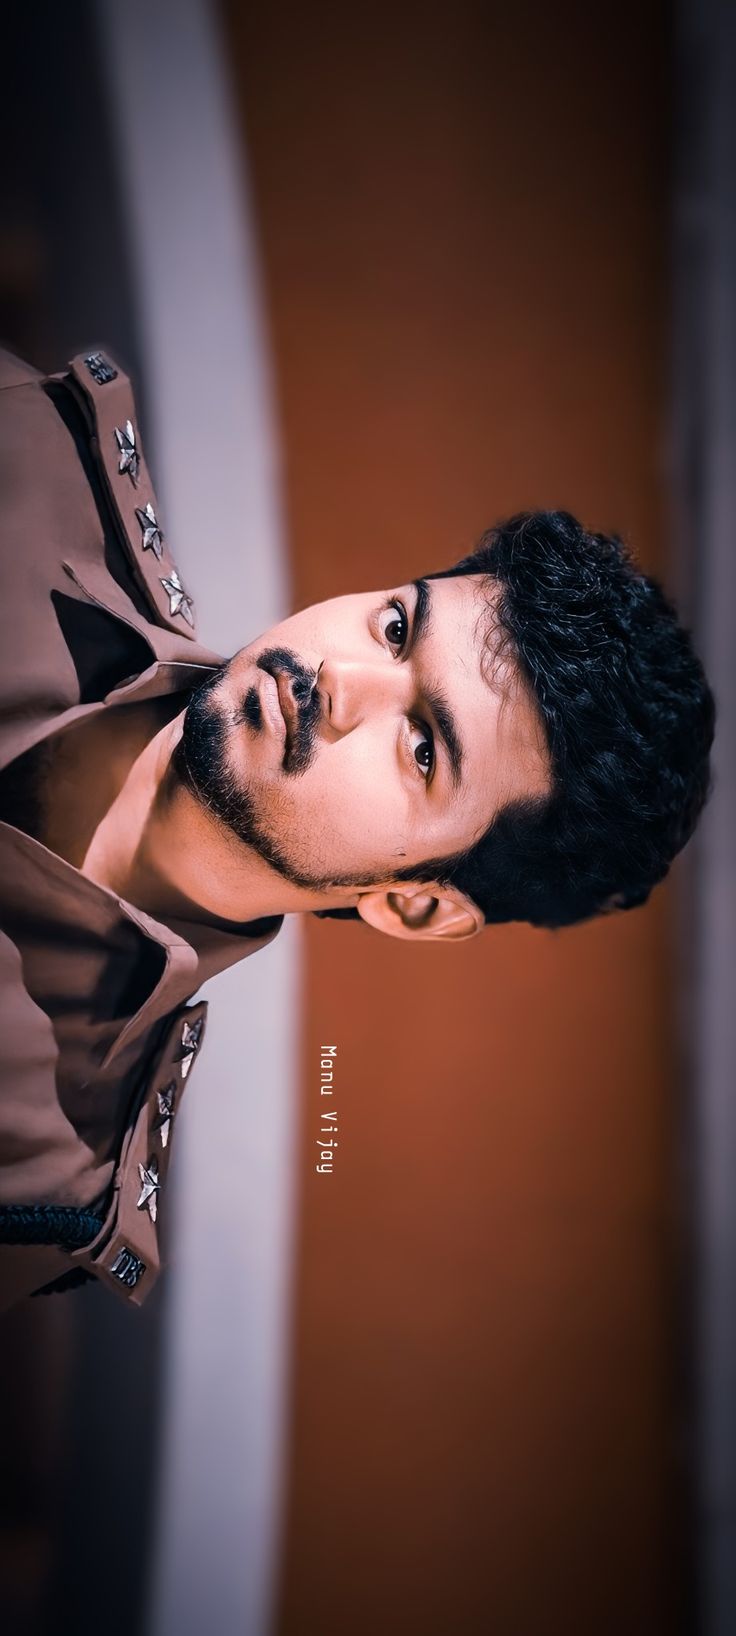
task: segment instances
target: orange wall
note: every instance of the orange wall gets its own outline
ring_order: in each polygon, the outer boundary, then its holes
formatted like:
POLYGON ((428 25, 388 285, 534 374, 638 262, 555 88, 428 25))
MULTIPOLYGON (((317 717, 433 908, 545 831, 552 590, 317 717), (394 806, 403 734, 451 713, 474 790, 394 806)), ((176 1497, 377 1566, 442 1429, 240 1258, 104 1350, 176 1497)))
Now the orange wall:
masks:
MULTIPOLYGON (((673 1080, 668 1021, 667 899, 661 892, 647 911, 557 936, 501 927, 463 951, 406 950, 360 928, 317 922, 307 928, 303 1039, 303 1141, 281 1636, 484 1633, 500 1636, 651 1636, 672 1631, 672 1469, 670 1152, 673 1080), (339 1162, 332 1178, 314 1175, 320 1043, 338 1044, 339 1162)), ((447 8, 246 6, 225 4, 256 196, 279 395, 296 601, 389 585, 459 556, 491 519, 526 505, 568 505, 594 526, 626 532, 649 566, 666 571, 660 463, 666 332, 667 8, 624 2, 615 8, 457 5, 447 8)))

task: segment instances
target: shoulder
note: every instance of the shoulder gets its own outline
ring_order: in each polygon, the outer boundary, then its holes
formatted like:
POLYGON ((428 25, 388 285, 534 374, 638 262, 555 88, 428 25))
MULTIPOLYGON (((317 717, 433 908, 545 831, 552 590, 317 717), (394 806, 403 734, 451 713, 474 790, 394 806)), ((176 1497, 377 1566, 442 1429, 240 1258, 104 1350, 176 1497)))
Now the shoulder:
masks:
POLYGON ((0 391, 4 390, 43 378, 40 372, 31 365, 25 362, 9 351, 0 347, 0 391))
POLYGON ((46 376, 10 354, 0 352, 0 498, 3 514, 3 567, 11 574, 15 602, 22 596, 20 580, 29 577, 28 592, 33 595, 56 582, 65 568, 104 603, 111 599, 133 624, 161 626, 188 641, 196 639, 194 602, 171 553, 143 448, 134 391, 129 377, 111 356, 98 350, 76 356, 65 371, 46 376), (17 574, 20 562, 28 564, 29 576, 17 574))
MULTIPOLYGON (((71 399, 83 420, 89 437, 87 474, 101 510, 107 506, 121 546, 126 576, 131 576, 149 619, 185 638, 195 639, 195 604, 172 556, 143 447, 138 412, 131 381, 115 360, 99 350, 74 357, 67 373, 49 382, 47 388, 63 416, 71 399)), ((84 447, 77 436, 78 451, 84 456, 84 447)))

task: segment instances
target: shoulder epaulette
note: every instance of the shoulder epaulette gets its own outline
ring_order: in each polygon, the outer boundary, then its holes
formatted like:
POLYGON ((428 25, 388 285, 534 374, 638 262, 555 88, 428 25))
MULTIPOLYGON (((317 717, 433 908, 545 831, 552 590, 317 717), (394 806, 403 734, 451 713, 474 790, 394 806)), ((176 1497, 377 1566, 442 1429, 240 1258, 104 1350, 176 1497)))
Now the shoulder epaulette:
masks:
POLYGON ((160 521, 157 503, 142 447, 131 380, 108 355, 98 351, 77 356, 69 363, 70 383, 90 425, 92 450, 119 529, 121 541, 138 584, 158 622, 180 635, 195 637, 194 602, 183 584, 160 521))

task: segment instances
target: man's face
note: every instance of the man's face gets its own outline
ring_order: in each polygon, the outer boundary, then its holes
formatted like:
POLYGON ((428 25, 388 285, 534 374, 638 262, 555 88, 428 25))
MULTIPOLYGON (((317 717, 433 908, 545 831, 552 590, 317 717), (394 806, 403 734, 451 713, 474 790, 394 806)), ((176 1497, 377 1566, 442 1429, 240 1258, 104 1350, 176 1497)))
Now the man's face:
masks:
POLYGON ((390 881, 400 871, 463 851, 481 836, 502 806, 549 789, 549 758, 535 705, 512 665, 499 658, 492 583, 480 576, 467 576, 336 598, 294 614, 246 647, 194 695, 185 714, 179 761, 189 784, 220 825, 252 847, 277 873, 299 887, 323 889, 390 881))

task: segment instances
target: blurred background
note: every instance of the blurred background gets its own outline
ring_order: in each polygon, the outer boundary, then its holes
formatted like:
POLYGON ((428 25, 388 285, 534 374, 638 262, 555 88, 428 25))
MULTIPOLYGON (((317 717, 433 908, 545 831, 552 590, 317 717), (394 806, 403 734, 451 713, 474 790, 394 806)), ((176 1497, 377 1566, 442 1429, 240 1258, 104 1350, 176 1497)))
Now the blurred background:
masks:
POLYGON ((80 0, 68 7, 4 6, 0 337, 43 370, 100 344, 131 373, 167 530, 198 600, 200 637, 227 655, 293 607, 351 590, 393 585, 458 558, 492 520, 527 506, 569 507, 592 527, 620 532, 682 603, 721 703, 716 793, 696 842, 644 910, 557 935, 502 926, 465 951, 406 950, 357 926, 322 921, 287 929, 259 959, 216 980, 206 1049, 178 1138, 169 1272, 140 1313, 92 1287, 18 1307, 0 1329, 3 1630, 18 1636, 447 1636, 731 1636, 736 1626, 736 1127, 733 1088, 736 946, 734 549, 736 393, 736 28, 725 0, 622 0, 614 9, 571 3, 265 6, 226 0, 80 0), (331 1176, 315 1174, 321 1046, 334 1045, 341 1159, 331 1176))

